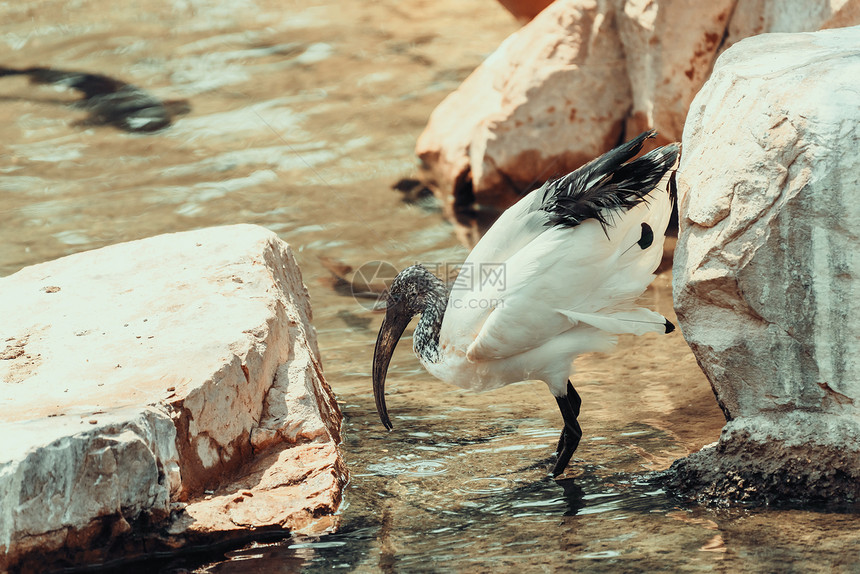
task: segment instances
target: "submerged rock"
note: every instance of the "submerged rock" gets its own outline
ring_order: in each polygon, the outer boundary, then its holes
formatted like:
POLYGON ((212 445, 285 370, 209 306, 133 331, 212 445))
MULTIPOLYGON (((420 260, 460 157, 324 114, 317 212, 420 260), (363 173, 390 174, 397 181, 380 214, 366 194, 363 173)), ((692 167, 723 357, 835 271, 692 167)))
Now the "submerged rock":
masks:
POLYGON ((308 296, 289 246, 265 229, 247 224, 159 236, 82 253, 26 268, 0 280, 0 522, 0 571, 17 564, 36 572, 48 566, 100 561, 247 535, 250 530, 319 531, 329 527, 348 476, 337 447, 342 416, 322 372, 308 296))
POLYGON ((675 256, 674 277, 675 306, 682 331, 710 382, 727 422, 718 443, 674 464, 673 488, 686 495, 741 500, 846 500, 860 497, 860 262, 860 206, 855 198, 860 185, 860 108, 857 104, 860 69, 860 27, 813 33, 764 35, 741 41, 721 56, 710 79, 693 102, 683 138, 684 152, 678 175, 680 202, 680 234, 675 256))
POLYGON ((680 139, 690 102, 709 76, 718 53, 739 39, 765 31, 799 32, 860 23, 859 3, 830 0, 718 0, 709 3, 674 0, 556 0, 507 40, 435 109, 415 148, 422 163, 423 177, 443 202, 446 215, 456 223, 459 236, 466 244, 474 244, 500 211, 548 179, 569 172, 642 131, 658 129, 657 146, 680 139))

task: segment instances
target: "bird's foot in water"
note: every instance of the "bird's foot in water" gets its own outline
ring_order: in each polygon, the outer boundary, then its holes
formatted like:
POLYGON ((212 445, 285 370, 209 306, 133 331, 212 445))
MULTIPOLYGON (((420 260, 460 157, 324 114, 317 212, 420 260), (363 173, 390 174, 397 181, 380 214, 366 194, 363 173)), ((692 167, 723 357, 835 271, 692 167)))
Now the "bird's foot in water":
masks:
POLYGON ((585 459, 575 457, 570 459, 566 467, 557 474, 556 475, 554 466, 546 469, 548 470, 547 476, 556 481, 563 481, 577 478, 583 475, 584 469, 585 459))
MULTIPOLYGON (((572 449, 568 449, 570 453, 565 454, 565 447, 567 430, 567 426, 561 433, 555 453, 555 463, 552 468, 551 475, 558 480, 569 479, 571 474, 578 475, 581 469, 571 467, 576 463, 581 463, 585 462, 583 459, 570 457, 571 453, 577 449, 575 445, 572 449)), ((578 446, 579 441, 574 434, 571 438, 573 443, 578 446)))
POLYGON ((562 434, 561 445, 557 452, 556 462, 552 472, 553 476, 558 476, 564 472, 579 444, 582 434, 578 422, 574 421, 570 428, 566 427, 562 434))

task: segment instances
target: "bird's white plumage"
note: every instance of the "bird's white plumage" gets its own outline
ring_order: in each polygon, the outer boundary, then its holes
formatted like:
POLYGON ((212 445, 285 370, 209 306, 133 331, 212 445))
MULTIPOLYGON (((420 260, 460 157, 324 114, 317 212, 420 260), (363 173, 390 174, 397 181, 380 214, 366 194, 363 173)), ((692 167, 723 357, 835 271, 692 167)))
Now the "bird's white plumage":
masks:
POLYGON ((585 352, 611 350, 617 333, 665 332, 665 317, 636 305, 636 300, 651 282, 662 256, 665 231, 671 212, 667 173, 645 201, 628 210, 612 212, 606 231, 597 220, 589 219, 573 227, 548 225, 549 215, 541 209, 543 189, 534 191, 505 212, 469 254, 465 266, 476 275, 467 287, 455 285, 451 292, 447 310, 440 331, 441 361, 424 365, 432 375, 460 387, 484 390, 531 378, 545 381, 556 396, 563 396, 574 357, 585 352), (481 266, 500 268, 505 280, 480 281, 481 266), (645 223, 654 233, 653 242, 643 249, 639 244, 645 223))

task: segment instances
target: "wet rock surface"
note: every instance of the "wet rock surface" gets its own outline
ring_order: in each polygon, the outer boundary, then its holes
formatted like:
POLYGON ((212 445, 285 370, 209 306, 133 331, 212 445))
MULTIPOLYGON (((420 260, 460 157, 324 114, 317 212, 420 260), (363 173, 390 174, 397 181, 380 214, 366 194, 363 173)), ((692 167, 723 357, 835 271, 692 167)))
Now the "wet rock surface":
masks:
POLYGON ((348 476, 339 452, 341 413, 322 373, 308 295, 290 248, 269 231, 253 225, 237 225, 161 236, 77 254, 26 268, 0 280, 0 340, 5 346, 0 363, 0 569, 17 564, 34 571, 65 563, 95 562, 149 551, 247 535, 249 530, 320 531, 330 527, 348 476))
POLYGON ((708 498, 775 500, 852 500, 860 496, 860 381, 857 377, 860 348, 860 304, 855 294, 860 278, 860 268, 853 254, 859 250, 860 212, 852 196, 860 184, 858 89, 855 78, 860 77, 860 27, 812 33, 767 35, 741 41, 720 57, 713 74, 692 105, 684 137, 684 157, 678 173, 681 225, 674 270, 675 307, 684 335, 709 379, 728 422, 716 446, 674 464, 677 489, 708 498))

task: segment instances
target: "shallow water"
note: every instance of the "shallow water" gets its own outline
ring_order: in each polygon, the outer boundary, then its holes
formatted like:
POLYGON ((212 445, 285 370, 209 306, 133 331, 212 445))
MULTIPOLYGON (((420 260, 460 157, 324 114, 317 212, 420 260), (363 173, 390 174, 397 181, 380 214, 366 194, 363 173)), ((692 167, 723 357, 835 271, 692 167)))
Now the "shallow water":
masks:
MULTIPOLYGON (((52 66, 114 75, 166 98, 189 98, 193 110, 169 129, 153 135, 131 135, 112 128, 73 126, 85 113, 70 106, 73 94, 0 77, 0 275, 65 254, 161 233, 239 222, 261 223, 293 245, 311 295, 327 377, 345 413, 344 453, 352 473, 336 535, 254 544, 228 553, 145 564, 143 570, 224 572, 433 571, 565 570, 622 571, 860 571, 860 518, 830 510, 714 510, 679 504, 646 479, 649 472, 665 469, 675 459, 717 439, 723 420, 709 387, 679 334, 622 338, 617 353, 581 357, 574 383, 582 396, 584 438, 566 481, 555 482, 546 477, 561 422, 555 403, 541 383, 525 383, 478 395, 437 383, 421 369, 405 338, 393 360, 387 387, 394 432, 385 432, 376 415, 369 380, 372 348, 381 316, 334 289, 318 256, 332 256, 357 266, 369 260, 391 261, 398 268, 415 261, 459 263, 466 255, 437 211, 402 203, 390 185, 415 174, 414 143, 434 106, 517 25, 493 0, 398 1, 146 0, 120 4, 104 0, 0 2, 0 66, 52 66)), ((670 277, 663 273, 646 295, 652 305, 671 317, 670 277)))

